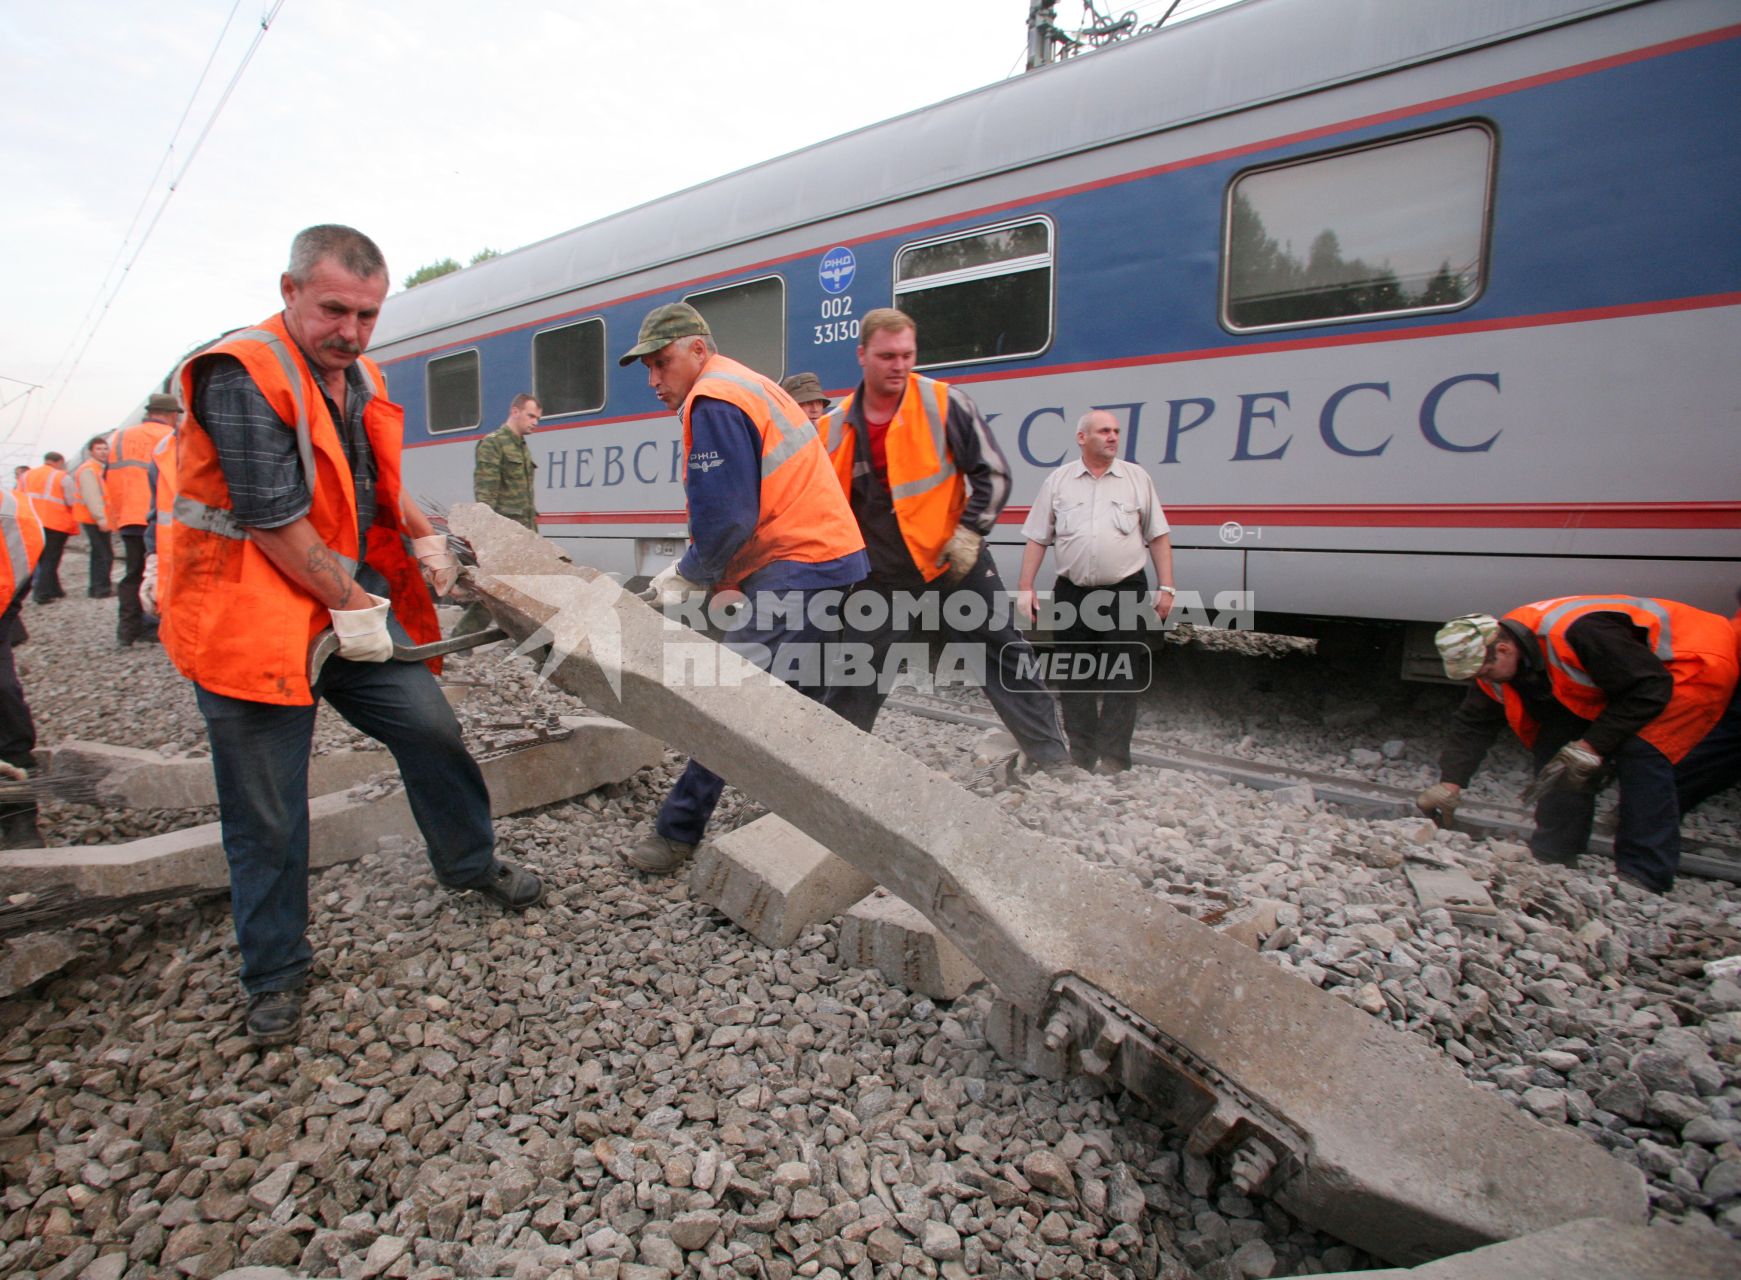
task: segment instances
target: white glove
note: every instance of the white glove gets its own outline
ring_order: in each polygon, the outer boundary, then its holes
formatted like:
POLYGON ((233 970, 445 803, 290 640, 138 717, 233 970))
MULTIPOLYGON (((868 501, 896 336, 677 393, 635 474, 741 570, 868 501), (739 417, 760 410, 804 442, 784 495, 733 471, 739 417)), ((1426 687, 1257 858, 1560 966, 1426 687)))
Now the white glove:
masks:
POLYGON ((158 601, 158 556, 154 553, 147 556, 139 591, 140 603, 145 611, 154 615, 159 614, 158 601))
POLYGON ((651 579, 647 588, 640 593, 640 598, 657 607, 677 604, 691 597, 706 595, 707 587, 683 577, 678 571, 678 562, 674 562, 651 579))
POLYGON ((948 567, 943 577, 946 584, 958 583, 967 576, 977 562, 984 542, 984 536, 964 525, 957 528, 942 549, 941 559, 948 567))
POLYGON ((450 593, 459 576, 460 564, 450 549, 446 535, 438 533, 412 539, 412 548, 426 582, 437 597, 445 597, 450 593))
POLYGON ((1562 746, 1525 789, 1522 797, 1526 803, 1534 801, 1551 792, 1558 790, 1585 792, 1595 789, 1594 784, 1605 762, 1580 739, 1562 746))
POLYGON ((338 655, 351 661, 364 662, 383 662, 392 658, 393 642, 388 630, 388 620, 391 608, 390 600, 370 594, 372 605, 361 609, 330 610, 334 632, 338 639, 338 655))

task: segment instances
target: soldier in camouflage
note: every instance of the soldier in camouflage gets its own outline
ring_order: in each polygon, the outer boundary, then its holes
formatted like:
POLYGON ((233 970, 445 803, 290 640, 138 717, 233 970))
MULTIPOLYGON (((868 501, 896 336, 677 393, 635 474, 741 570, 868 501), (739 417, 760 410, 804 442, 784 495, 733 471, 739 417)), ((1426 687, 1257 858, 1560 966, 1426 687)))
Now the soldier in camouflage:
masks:
MULTIPOLYGON (((474 471, 474 498, 499 514, 535 532, 538 528, 534 494, 535 464, 524 438, 542 417, 541 403, 529 392, 515 396, 504 426, 478 441, 474 471)), ((492 626, 490 615, 481 604, 470 604, 454 628, 453 634, 468 634, 492 626)))

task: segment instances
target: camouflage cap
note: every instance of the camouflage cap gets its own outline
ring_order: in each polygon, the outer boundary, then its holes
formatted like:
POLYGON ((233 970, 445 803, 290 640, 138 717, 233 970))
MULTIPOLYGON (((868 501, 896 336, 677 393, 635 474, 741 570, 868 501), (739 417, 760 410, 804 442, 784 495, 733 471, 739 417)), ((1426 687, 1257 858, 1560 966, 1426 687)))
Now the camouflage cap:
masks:
POLYGON ((801 372, 785 378, 781 383, 782 388, 800 405, 813 401, 822 401, 826 410, 832 407, 832 402, 823 391, 818 376, 812 372, 801 372))
POLYGON ((658 307, 649 313, 641 324, 636 345, 619 358, 619 366, 627 366, 643 356, 654 353, 674 341, 689 336, 711 336, 711 332, 705 320, 695 308, 685 303, 673 303, 658 307))
POLYGON ((148 398, 145 409, 146 413, 169 413, 180 414, 181 407, 175 396, 162 393, 153 393, 148 398))
POLYGON ((1500 625, 1495 617, 1485 614, 1471 614, 1452 619, 1435 634, 1435 643, 1441 657, 1447 677, 1454 680, 1471 679, 1485 662, 1488 649, 1500 636, 1500 625))

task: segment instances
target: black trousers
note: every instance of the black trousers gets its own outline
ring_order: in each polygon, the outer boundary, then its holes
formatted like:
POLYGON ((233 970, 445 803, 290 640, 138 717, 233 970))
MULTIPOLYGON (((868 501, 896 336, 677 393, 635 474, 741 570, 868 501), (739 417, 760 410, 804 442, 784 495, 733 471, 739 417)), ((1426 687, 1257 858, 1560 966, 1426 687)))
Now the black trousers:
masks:
POLYGON ((115 557, 111 535, 92 522, 81 526, 88 540, 90 561, 89 567, 88 594, 91 598, 101 598, 113 595, 112 568, 115 557))
MULTIPOLYGON (((1069 624, 1055 631, 1055 647, 1064 655, 1087 655, 1085 687, 1073 687, 1069 679, 1059 681, 1058 692, 1072 761, 1089 770, 1102 761, 1115 769, 1128 769, 1139 694, 1149 684, 1150 660, 1139 621, 1149 599, 1147 572, 1141 570, 1121 581, 1102 587, 1082 587, 1061 576, 1054 581, 1054 604, 1069 615, 1069 624), (1103 667, 1095 660, 1107 652, 1107 644, 1125 645, 1132 660, 1128 666, 1114 663, 1103 667)), ((1070 673, 1076 666, 1067 659, 1058 666, 1070 673)))
POLYGON ((17 675, 13 655, 14 625, 19 615, 28 583, 19 585, 11 601, 0 615, 0 759, 22 768, 33 764, 32 752, 36 744, 36 733, 32 716, 17 675))
POLYGON ((58 576, 59 565, 68 537, 68 533, 45 528, 43 546, 34 575, 33 599, 37 603, 44 603, 62 598, 65 594, 58 576))
MULTIPOLYGON (((1063 762, 1066 752, 1051 695, 1034 671, 1035 657, 1031 644, 1014 628, 1008 596, 987 550, 962 582, 948 588, 935 583, 910 594, 917 602, 934 595, 943 638, 952 644, 967 646, 983 658, 984 689, 994 709, 1030 760, 1041 765, 1063 762)), ((854 725, 869 733, 888 694, 886 667, 892 647, 912 637, 917 630, 895 597, 900 593, 866 582, 853 590, 842 609, 841 648, 862 658, 856 679, 831 669, 822 702, 854 725), (854 597, 867 594, 881 598, 864 614, 873 621, 855 624, 854 597)))
POLYGON ((143 581, 146 557, 145 526, 128 526, 120 531, 125 566, 124 573, 117 587, 118 605, 118 621, 117 636, 121 643, 130 644, 139 639, 150 629, 146 624, 140 598, 140 588, 143 581))

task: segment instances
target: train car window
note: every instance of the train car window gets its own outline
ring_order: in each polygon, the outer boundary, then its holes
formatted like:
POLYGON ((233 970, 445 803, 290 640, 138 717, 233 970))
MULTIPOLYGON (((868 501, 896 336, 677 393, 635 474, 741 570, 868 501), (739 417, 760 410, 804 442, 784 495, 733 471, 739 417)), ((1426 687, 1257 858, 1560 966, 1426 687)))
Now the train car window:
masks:
POLYGON ((473 349, 430 360, 426 368, 426 384, 428 411, 428 430, 432 434, 477 428, 481 421, 480 357, 478 350, 473 349))
POLYGON ((1484 286, 1494 148, 1492 131, 1481 124, 1466 125, 1244 173, 1230 183, 1224 221, 1222 317, 1227 328, 1244 331, 1456 309, 1474 300, 1484 286))
POLYGON ((684 300, 697 309, 706 320, 721 353, 776 381, 785 376, 785 343, 786 309, 783 277, 776 275, 685 296, 684 300))
POLYGON ((546 417, 600 410, 606 402, 607 368, 605 354, 605 325, 603 319, 592 319, 537 333, 533 339, 533 391, 546 417))
POLYGON ((910 244, 898 251, 895 264, 894 305, 913 317, 917 326, 920 367, 1015 358, 1037 354, 1049 346, 1051 335, 1054 254, 1053 224, 1043 217, 910 244))

